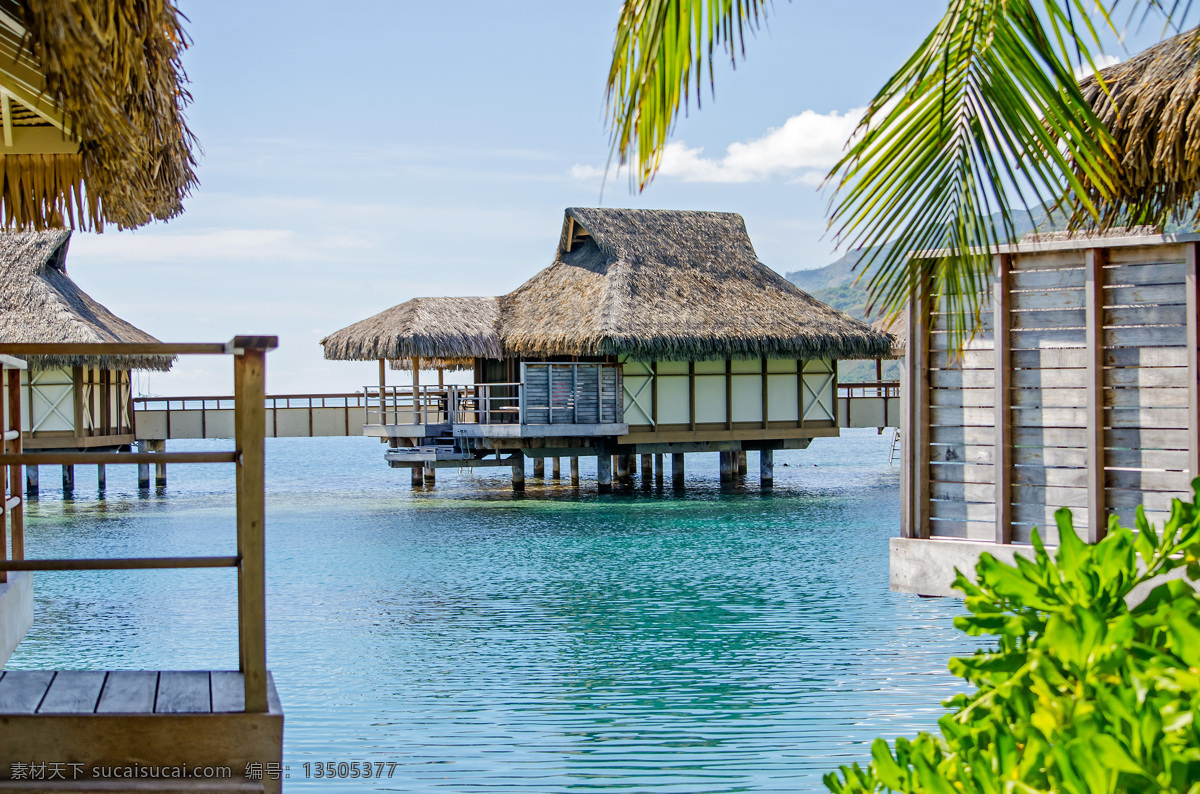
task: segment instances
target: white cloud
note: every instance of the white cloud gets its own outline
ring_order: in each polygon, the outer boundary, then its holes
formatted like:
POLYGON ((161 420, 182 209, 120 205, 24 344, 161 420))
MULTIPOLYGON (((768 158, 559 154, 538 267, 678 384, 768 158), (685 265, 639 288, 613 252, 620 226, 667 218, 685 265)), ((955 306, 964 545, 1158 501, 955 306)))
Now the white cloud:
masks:
MULTIPOLYGON (((841 113, 834 111, 823 115, 810 109, 790 118, 780 127, 768 130, 763 136, 749 141, 731 143, 722 158, 705 157, 703 147, 690 147, 684 142, 672 142, 665 147, 658 177, 673 178, 688 182, 741 183, 760 181, 779 175, 792 177, 789 181, 816 186, 841 156, 863 113, 863 107, 841 113)), ((569 170, 573 178, 590 181, 603 175, 605 170, 593 166, 575 165, 569 170)))
POLYGON ((1094 71, 1103 69, 1116 64, 1122 59, 1118 56, 1101 53, 1094 58, 1096 70, 1086 63, 1073 69, 1076 79, 1080 80, 1091 75, 1094 71))

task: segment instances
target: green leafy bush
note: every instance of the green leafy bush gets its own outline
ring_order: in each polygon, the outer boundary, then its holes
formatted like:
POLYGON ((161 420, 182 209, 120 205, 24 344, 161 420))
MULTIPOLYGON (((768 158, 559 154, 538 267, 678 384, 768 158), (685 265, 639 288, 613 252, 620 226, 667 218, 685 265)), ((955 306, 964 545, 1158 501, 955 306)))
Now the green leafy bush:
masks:
POLYGON ((897 739, 893 747, 880 738, 872 745, 872 761, 865 769, 856 764, 825 776, 825 785, 836 794, 897 791, 918 794, 1026 794, 1034 792, 1073 794, 1168 792, 1200 794, 1200 596, 1178 577, 1158 583, 1135 607, 1128 607, 1134 589, 1173 571, 1200 581, 1200 479, 1196 479, 1194 502, 1175 501, 1165 528, 1158 534, 1138 508, 1135 533, 1112 518, 1107 536, 1094 546, 1082 542, 1074 531, 1069 509, 1055 513, 1061 538, 1056 560, 1051 560, 1035 530, 1032 561, 1018 556, 1015 567, 981 554, 974 585, 959 572, 954 586, 965 593, 968 615, 955 620, 956 627, 970 635, 994 638, 995 646, 949 662, 951 671, 975 688, 973 694, 958 695, 944 704, 950 711, 939 720, 940 735, 921 733, 915 740, 897 739))

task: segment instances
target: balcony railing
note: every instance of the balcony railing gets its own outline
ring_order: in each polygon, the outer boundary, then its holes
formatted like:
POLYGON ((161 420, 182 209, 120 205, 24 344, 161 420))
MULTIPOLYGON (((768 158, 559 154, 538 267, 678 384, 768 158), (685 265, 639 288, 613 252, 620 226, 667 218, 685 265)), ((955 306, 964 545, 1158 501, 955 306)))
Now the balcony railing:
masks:
POLYGON ((623 416, 620 369, 618 365, 587 363, 536 363, 522 363, 522 382, 432 386, 369 386, 364 389, 366 425, 493 424, 594 424, 621 423, 623 416))

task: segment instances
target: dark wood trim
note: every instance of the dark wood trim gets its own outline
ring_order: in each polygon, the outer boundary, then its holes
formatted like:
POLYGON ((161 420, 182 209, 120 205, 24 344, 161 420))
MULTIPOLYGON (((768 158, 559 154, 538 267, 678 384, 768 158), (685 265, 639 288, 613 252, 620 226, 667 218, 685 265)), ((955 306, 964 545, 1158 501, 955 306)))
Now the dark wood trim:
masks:
POLYGON ((1087 351, 1087 459, 1088 517, 1087 542, 1095 543, 1104 537, 1106 528, 1105 458, 1104 453, 1103 357, 1104 353, 1103 322, 1103 289, 1104 267, 1107 256, 1106 249, 1089 248, 1085 256, 1085 312, 1087 351))
POLYGON ((727 429, 733 429, 732 402, 733 397, 732 386, 732 359, 725 359, 725 377, 726 425, 727 429))
POLYGON ((761 420, 761 424, 764 429, 768 427, 769 417, 769 392, 768 369, 768 359, 764 356, 761 360, 761 403, 762 409, 761 420))
POLYGON ((996 256, 994 280, 992 288, 994 341, 994 422, 995 434, 993 455, 995 488, 995 542, 1001 544, 1012 543, 1012 438, 1010 340, 1010 306, 1009 275, 1012 258, 1006 254, 996 256))
POLYGON ((696 384, 695 361, 688 361, 689 397, 689 423, 690 429, 694 431, 696 427, 696 384))
POLYGON ((75 365, 72 369, 73 399, 73 432, 75 437, 83 437, 84 435, 82 427, 83 423, 83 409, 84 389, 83 368, 75 365))
POLYGON ((1200 243, 1192 242, 1185 245, 1185 256, 1186 328, 1188 352, 1189 425, 1191 429, 1189 436, 1189 479, 1200 477, 1200 292, 1200 278, 1197 273, 1200 256, 1200 243))
POLYGON ((658 387, 657 361, 650 361, 651 379, 651 421, 656 428, 658 424, 657 417, 658 387))

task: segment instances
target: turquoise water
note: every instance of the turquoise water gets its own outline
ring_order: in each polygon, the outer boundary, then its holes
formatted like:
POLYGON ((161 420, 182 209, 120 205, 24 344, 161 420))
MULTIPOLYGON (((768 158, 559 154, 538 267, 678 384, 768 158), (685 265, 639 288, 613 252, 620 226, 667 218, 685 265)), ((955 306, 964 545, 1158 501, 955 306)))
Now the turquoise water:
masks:
MULTIPOLYGON (((440 473, 436 487, 411 490, 407 471, 386 468, 380 443, 364 439, 268 440, 268 656, 286 712, 284 762, 291 768, 287 788, 429 792, 795 792, 822 791, 820 776, 840 764, 868 758, 871 739, 929 729, 959 682, 946 672, 946 657, 975 648, 950 625, 962 605, 887 592, 887 541, 897 532, 898 470, 887 463, 889 436, 850 430, 842 439, 820 439, 807 451, 777 453, 775 493, 758 493, 753 452, 746 488, 719 491, 715 454, 688 456, 688 491, 685 497, 642 491, 599 497, 594 490, 594 461, 584 460, 582 489, 529 480, 525 497, 512 495, 503 469, 440 473), (355 760, 396 763, 384 781, 306 781, 303 763, 355 760)), ((37 574, 35 627, 9 663, 11 668, 124 669, 236 669, 235 576, 228 570, 37 574)), ((231 554, 234 548, 231 468, 223 466, 175 466, 165 492, 138 497, 133 467, 109 468, 107 498, 97 499, 93 469, 77 469, 75 499, 62 501, 55 470, 42 470, 42 498, 31 506, 26 550, 30 557, 231 554)), ((171 449, 227 447, 224 442, 177 443, 171 449)))

